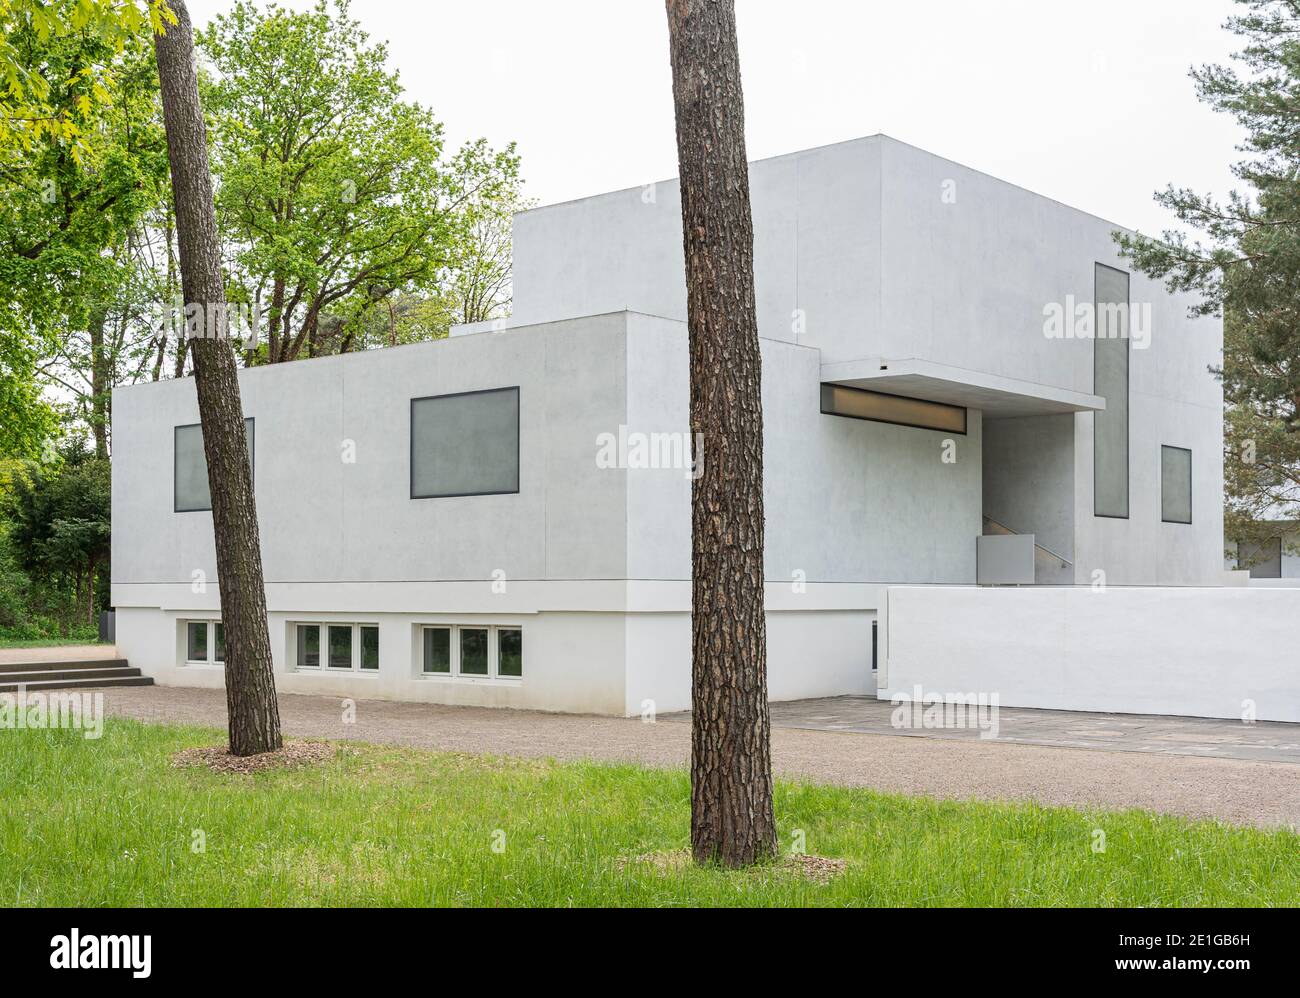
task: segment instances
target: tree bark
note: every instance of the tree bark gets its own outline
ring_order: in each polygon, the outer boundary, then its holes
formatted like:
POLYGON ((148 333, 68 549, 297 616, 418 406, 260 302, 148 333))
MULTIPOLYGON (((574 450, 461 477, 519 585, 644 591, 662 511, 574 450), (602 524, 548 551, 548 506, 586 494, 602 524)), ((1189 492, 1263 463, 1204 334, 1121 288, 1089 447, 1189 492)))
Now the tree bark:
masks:
MULTIPOLYGON (((218 576, 225 641, 225 665, 230 751, 242 757, 279 748, 282 742, 270 647, 257 519, 235 358, 224 332, 209 322, 202 335, 189 336, 211 493, 218 576)), ((155 39, 175 207, 184 303, 201 307, 203 316, 211 315, 209 305, 224 308, 225 299, 207 151, 206 129, 197 89, 190 18, 184 0, 168 0, 179 21, 155 39)))
POLYGON ((108 458, 108 427, 110 416, 109 409, 112 387, 112 374, 104 341, 107 312, 104 306, 100 305, 95 307, 89 317, 88 330, 90 344, 91 390, 89 419, 95 444, 96 458, 103 459, 108 458))
POLYGON ((690 365, 690 416, 698 471, 692 489, 692 850, 696 860, 739 867, 776 854, 778 846, 772 799, 763 581, 764 521, 762 482, 763 435, 760 358, 753 277, 753 240, 741 84, 732 0, 667 0, 685 251, 690 365))

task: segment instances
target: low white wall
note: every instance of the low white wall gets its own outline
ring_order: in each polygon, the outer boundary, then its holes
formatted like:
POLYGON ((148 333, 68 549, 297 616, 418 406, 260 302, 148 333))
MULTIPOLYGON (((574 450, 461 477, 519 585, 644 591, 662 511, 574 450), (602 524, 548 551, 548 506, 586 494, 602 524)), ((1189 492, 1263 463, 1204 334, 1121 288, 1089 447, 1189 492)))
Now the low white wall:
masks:
MULTIPOLYGON (((778 701, 845 695, 870 695, 876 691, 871 664, 871 629, 875 611, 855 609, 833 610, 801 610, 775 609, 769 604, 767 622, 768 699, 778 701)), ((657 714, 689 709, 691 674, 691 620, 688 612, 628 614, 627 621, 627 715, 643 714, 649 700, 657 714)))
POLYGON ((890 587, 886 599, 888 628, 878 695, 883 700, 921 686, 926 693, 997 693, 1002 706, 1239 718, 1253 700, 1256 719, 1300 722, 1300 657, 1295 644, 1295 622, 1300 616, 1300 589, 1153 587, 1110 587, 1099 592, 1085 587, 980 588, 979 587, 890 587))

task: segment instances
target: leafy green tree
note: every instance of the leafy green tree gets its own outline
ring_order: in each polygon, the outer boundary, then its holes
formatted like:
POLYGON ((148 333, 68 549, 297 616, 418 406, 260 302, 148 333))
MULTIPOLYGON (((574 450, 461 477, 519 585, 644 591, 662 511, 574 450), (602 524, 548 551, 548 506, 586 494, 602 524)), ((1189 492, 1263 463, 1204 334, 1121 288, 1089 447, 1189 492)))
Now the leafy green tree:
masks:
MULTIPOLYGON (((10 386, 24 439, 12 442, 9 451, 31 453, 35 432, 49 434, 50 412, 41 403, 36 374, 57 383, 93 432, 99 456, 107 456, 110 390, 123 379, 122 371, 145 346, 132 340, 148 339, 145 301, 135 290, 140 269, 137 249, 145 217, 165 202, 167 164, 158 107, 156 71, 147 32, 110 44, 88 33, 52 35, 43 40, 30 30, 23 35, 22 54, 35 64, 71 66, 109 62, 107 103, 94 105, 95 145, 92 156, 79 155, 76 145, 60 142, 35 145, 0 163, 0 293, 11 305, 0 317, 0 382, 10 386)), ((52 109, 63 112, 81 100, 75 85, 53 85, 44 96, 52 109)))
POLYGON ((162 0, 0 0, 0 162, 31 151, 46 143, 65 146, 77 162, 94 152, 97 111, 111 102, 112 61, 132 41, 175 23, 175 16, 162 0), (93 49, 107 54, 102 58, 37 59, 35 49, 88 56, 93 49))
POLYGON ((1276 519, 1295 519, 1300 499, 1300 84, 1300 5, 1292 0, 1236 0, 1242 11, 1225 25, 1246 42, 1232 66, 1208 65, 1192 71, 1199 99, 1217 111, 1232 115, 1246 130, 1245 157, 1232 168, 1243 187, 1222 199, 1172 185, 1155 197, 1196 235, 1167 230, 1160 239, 1120 234, 1116 237, 1123 253, 1143 272, 1164 280, 1170 289, 1200 294, 1199 314, 1222 312, 1224 320, 1224 362, 1220 370, 1225 396, 1225 531, 1230 538, 1251 540, 1277 533, 1276 519))
POLYGON ((30 579, 43 580, 45 607, 61 609, 66 620, 75 614, 90 626, 95 621, 96 593, 104 588, 108 572, 111 528, 111 473, 109 463, 90 454, 81 438, 75 439, 63 452, 61 465, 29 464, 23 473, 14 475, 3 501, 8 548, 16 564, 30 579))
POLYGON ((266 341, 246 354, 246 363, 272 363, 358 348, 393 295, 437 295, 451 274, 485 209, 518 191, 518 159, 512 147, 497 152, 480 139, 446 155, 441 125, 420 105, 403 100, 399 76, 387 67, 387 46, 372 42, 351 17, 347 0, 296 13, 273 4, 262 10, 243 0, 214 19, 198 38, 217 73, 204 88, 204 103, 211 116, 214 169, 219 178, 218 219, 227 243, 232 298, 262 309, 266 341))

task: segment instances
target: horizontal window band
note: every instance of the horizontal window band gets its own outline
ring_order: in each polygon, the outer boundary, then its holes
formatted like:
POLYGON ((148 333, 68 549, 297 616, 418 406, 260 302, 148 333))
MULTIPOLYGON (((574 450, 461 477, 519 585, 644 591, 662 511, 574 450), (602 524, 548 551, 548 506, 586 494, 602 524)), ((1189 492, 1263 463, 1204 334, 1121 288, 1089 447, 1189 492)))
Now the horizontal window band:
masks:
POLYGON ((820 413, 965 435, 967 431, 968 411, 965 407, 822 382, 820 413))

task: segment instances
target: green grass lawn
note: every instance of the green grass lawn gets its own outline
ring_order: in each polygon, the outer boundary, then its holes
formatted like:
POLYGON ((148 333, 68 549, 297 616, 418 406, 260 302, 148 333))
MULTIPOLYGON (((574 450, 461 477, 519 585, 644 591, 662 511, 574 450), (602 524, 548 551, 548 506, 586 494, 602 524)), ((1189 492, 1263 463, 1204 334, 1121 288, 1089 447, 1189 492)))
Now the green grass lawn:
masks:
POLYGON ((327 765, 242 776, 171 767, 170 756, 183 747, 222 742, 221 732, 111 720, 98 741, 71 731, 0 730, 0 905, 177 905, 1188 905, 1293 905, 1300 894, 1299 836, 1135 813, 1084 812, 1027 805, 951 803, 782 781, 775 802, 784 848, 801 829, 809 852, 848 860, 847 872, 822 887, 777 867, 739 874, 695 867, 664 873, 643 864, 622 868, 618 858, 683 847, 688 841, 688 775, 623 765, 508 760, 352 744, 327 765), (1094 828, 1106 831, 1106 850, 1093 852, 1094 828))

